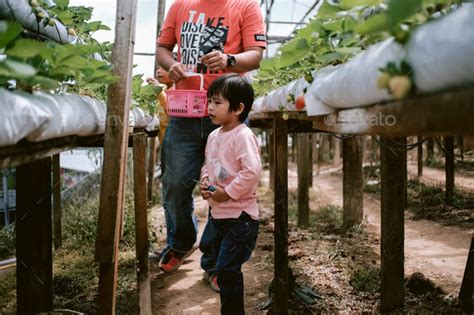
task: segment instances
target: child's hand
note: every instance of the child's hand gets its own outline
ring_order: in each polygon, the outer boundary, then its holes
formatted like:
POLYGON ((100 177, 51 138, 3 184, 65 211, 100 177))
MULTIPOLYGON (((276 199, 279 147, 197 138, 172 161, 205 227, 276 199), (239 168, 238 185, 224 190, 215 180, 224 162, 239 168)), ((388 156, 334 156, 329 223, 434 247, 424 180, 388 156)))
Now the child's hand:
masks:
POLYGON ((146 77, 146 82, 149 84, 156 86, 160 85, 159 84, 158 80, 152 77, 148 77, 147 79, 146 77))
POLYGON ((202 196, 205 200, 209 199, 211 196, 210 192, 208 189, 208 187, 210 184, 208 177, 204 177, 199 184, 199 188, 202 196))
POLYGON ((210 195, 214 201, 219 202, 223 202, 228 200, 231 199, 224 189, 218 186, 215 186, 215 190, 214 192, 210 192, 210 195))

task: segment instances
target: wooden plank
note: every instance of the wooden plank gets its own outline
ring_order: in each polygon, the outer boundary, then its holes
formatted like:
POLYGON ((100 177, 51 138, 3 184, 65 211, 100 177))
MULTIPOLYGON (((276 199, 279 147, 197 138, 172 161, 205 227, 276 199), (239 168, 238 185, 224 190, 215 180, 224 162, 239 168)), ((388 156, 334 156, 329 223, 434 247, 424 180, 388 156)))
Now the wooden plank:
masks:
POLYGON ((274 306, 275 314, 288 314, 289 287, 288 276, 288 127, 286 121, 280 118, 275 118, 273 131, 274 135, 274 164, 275 170, 274 193, 274 217, 275 221, 274 234, 274 240, 275 244, 274 251, 274 273, 275 285, 274 306))
MULTIPOLYGON (((381 311, 384 312, 403 306, 404 302, 404 209, 405 205, 402 196, 404 192, 403 179, 404 181, 404 174, 403 169, 406 165, 404 156, 405 152, 397 151, 393 151, 386 146, 392 146, 393 144, 388 138, 381 138, 382 147, 380 148, 381 152, 381 311)), ((404 140, 399 138, 393 140, 400 141, 404 140)))
POLYGON ((154 179, 155 169, 157 157, 156 153, 157 151, 157 139, 158 138, 154 137, 148 139, 148 146, 149 150, 148 161, 148 169, 147 167, 148 172, 147 174, 148 180, 146 184, 147 190, 147 204, 150 208, 153 204, 153 199, 154 179))
POLYGON ((53 182, 52 186, 53 194, 53 217, 54 239, 54 248, 57 249, 62 246, 62 216, 61 193, 61 185, 60 162, 60 156, 61 155, 57 154, 53 156, 53 182))
POLYGON ((275 135, 273 130, 270 130, 269 133, 269 175, 270 187, 273 191, 274 190, 275 174, 275 159, 274 161, 275 155, 275 135))
POLYGON ((103 165, 96 245, 95 250, 95 260, 100 263, 98 305, 98 314, 115 314, 118 259, 118 247, 123 209, 126 161, 127 155, 128 126, 131 90, 132 65, 133 51, 135 40, 135 29, 137 0, 117 0, 115 39, 112 55, 113 73, 118 77, 118 81, 109 86, 109 101, 107 109, 107 122, 104 143, 104 161, 103 165))
POLYGON ((72 149, 81 146, 85 147, 102 146, 104 135, 96 135, 94 136, 83 137, 71 136, 65 137, 34 143, 26 141, 21 141, 15 145, 3 147, 0 148, 0 169, 5 168, 9 168, 41 159, 46 158, 64 151, 72 149))
POLYGON ((52 225, 51 192, 51 157, 19 166, 16 172, 17 196, 16 245, 17 271, 17 313, 26 315, 52 311, 53 307, 52 278, 52 225))
POLYGON ((298 219, 297 223, 299 227, 307 227, 309 224, 309 194, 310 174, 308 170, 311 166, 309 152, 310 143, 309 142, 309 134, 305 133, 301 134, 298 134, 297 149, 297 161, 298 183, 298 219))
POLYGON ((466 266, 464 273, 462 282, 459 294, 459 298, 462 309, 465 314, 472 314, 474 311, 473 299, 474 293, 474 234, 471 239, 471 244, 467 259, 466 266))
MULTIPOLYGON (((148 260, 148 252, 149 248, 148 235, 147 200, 147 193, 144 187, 146 187, 146 134, 138 134, 133 136, 133 161, 134 183, 135 222, 136 242, 136 254, 138 263, 137 268, 138 291, 139 301, 139 315, 152 315, 150 280, 148 260)), ((155 151, 153 146, 149 150, 155 151)))
POLYGON ((417 176, 420 177, 423 175, 423 148, 422 137, 418 136, 416 141, 418 142, 417 149, 417 172, 417 176))
POLYGON ((452 205, 454 192, 455 180, 455 176, 454 171, 455 167, 454 160, 454 137, 444 137, 445 163, 445 172, 446 176, 445 181, 445 201, 447 205, 452 205))
POLYGON ((362 223, 363 217, 363 180, 362 157, 362 139, 359 137, 351 137, 342 140, 343 152, 343 221, 344 225, 349 226, 362 223))
MULTIPOLYGON (((471 119, 474 115, 474 108, 471 103, 474 98, 474 87, 470 86, 451 90, 422 95, 399 101, 392 101, 375 105, 341 110, 329 115, 308 117, 305 112, 288 112, 289 120, 308 120, 313 121, 313 129, 342 134, 374 134, 390 136, 411 135, 427 136, 432 135, 474 135, 474 124, 471 123, 471 119)), ((268 118, 282 115, 279 111, 270 113, 251 113, 252 125, 257 124, 259 120, 268 120, 268 118)))

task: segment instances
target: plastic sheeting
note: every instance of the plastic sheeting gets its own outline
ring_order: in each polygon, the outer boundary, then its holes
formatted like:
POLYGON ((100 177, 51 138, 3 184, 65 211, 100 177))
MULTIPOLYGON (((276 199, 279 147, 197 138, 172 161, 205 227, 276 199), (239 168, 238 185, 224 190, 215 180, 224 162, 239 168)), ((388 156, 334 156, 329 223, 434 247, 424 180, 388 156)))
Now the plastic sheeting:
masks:
MULTIPOLYGON (((414 78, 418 93, 432 92, 453 87, 474 84, 474 4, 466 3, 450 14, 439 19, 421 26, 413 33, 405 48, 392 38, 387 39, 370 47, 356 56, 348 62, 334 67, 325 67, 314 74, 315 79, 309 87, 305 97, 306 108, 308 115, 323 115, 331 113, 339 109, 366 106, 393 99, 386 89, 377 88, 377 80, 380 74, 379 68, 385 67, 390 62, 399 63, 402 59, 406 59, 414 69, 414 78)), ((295 111, 294 104, 287 103, 288 94, 295 90, 295 82, 302 80, 302 78, 283 87, 272 91, 265 96, 258 98, 254 105, 254 112, 261 112, 277 111, 282 109, 290 111, 295 111)))
POLYGON ((474 83, 474 3, 466 3, 460 8, 447 16, 427 24, 417 29, 412 36, 408 46, 407 59, 414 69, 415 79, 415 84, 420 92, 430 92, 461 85, 474 83))
POLYGON ((39 128, 52 118, 52 114, 44 109, 32 106, 32 101, 33 95, 25 93, 12 93, 4 89, 0 89, 0 146, 12 145, 24 138, 29 134, 39 128))
POLYGON ((27 139, 32 142, 37 142, 49 139, 73 135, 86 136, 104 133, 106 117, 106 108, 104 103, 86 96, 74 95, 75 94, 54 95, 37 91, 31 99, 31 106, 39 108, 50 114, 50 119, 45 123, 28 135, 27 139))
MULTIPOLYGON (((27 30, 40 36, 51 39, 62 44, 75 43, 77 39, 77 36, 69 35, 66 27, 58 21, 56 21, 53 27, 42 21, 38 22, 36 16, 33 12, 28 0, 0 0, 0 18, 15 20, 23 25, 27 30)), ((44 10, 40 8, 47 17, 48 13, 44 10)))

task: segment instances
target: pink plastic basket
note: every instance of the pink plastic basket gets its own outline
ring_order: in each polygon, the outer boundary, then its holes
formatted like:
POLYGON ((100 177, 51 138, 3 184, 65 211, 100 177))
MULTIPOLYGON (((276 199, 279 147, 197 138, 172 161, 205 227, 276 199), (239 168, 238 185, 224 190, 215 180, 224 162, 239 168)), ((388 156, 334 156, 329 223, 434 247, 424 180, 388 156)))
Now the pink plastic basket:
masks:
POLYGON ((207 101, 207 91, 203 89, 204 79, 201 74, 191 73, 187 73, 188 76, 200 76, 200 90, 181 90, 171 89, 166 92, 168 100, 167 112, 169 116, 174 117, 203 117, 208 116, 207 101))

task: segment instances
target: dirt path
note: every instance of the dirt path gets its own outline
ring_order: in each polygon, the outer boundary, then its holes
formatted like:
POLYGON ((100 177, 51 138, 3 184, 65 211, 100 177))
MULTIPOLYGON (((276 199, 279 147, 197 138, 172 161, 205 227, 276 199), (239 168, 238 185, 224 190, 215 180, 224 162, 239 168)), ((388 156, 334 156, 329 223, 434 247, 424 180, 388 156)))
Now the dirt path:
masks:
MULTIPOLYGON (((405 221, 405 274, 408 276, 416 271, 421 272, 445 290, 448 294, 457 295, 462 278, 472 232, 455 227, 445 227, 430 221, 413 221, 409 219, 407 213, 405 221)), ((157 263, 151 265, 153 314, 220 314, 220 303, 219 294, 212 291, 202 277, 202 271, 200 267, 200 251, 196 249, 177 272, 170 274, 165 274, 160 271, 157 263)), ((272 277, 273 268, 261 260, 262 255, 258 246, 250 261, 244 265, 245 296, 247 314, 265 314, 258 310, 258 304, 265 300, 267 286, 272 277)), ((314 177, 314 189, 319 199, 318 203, 342 205, 342 176, 332 174, 336 169, 322 169, 320 175, 314 177)), ((368 230, 380 240, 380 202, 374 195, 364 194, 364 213, 368 226, 368 230)), ((199 231, 199 239, 207 219, 207 204, 201 199, 196 199, 195 208, 195 213, 198 219, 199 231)), ((440 184, 444 183, 444 172, 435 169, 425 168, 423 180, 440 184)), ((160 240, 163 244, 164 230, 163 208, 156 208, 152 210, 160 240)), ((469 179, 458 175, 456 184, 460 187, 465 188, 473 187, 469 179)), ((289 170, 289 186, 295 188, 297 184, 297 176, 295 171, 289 170)), ((265 172, 262 181, 263 185, 268 185, 268 172, 265 172)), ((416 174, 416 167, 410 167, 410 174, 416 174)), ((380 248, 376 245, 373 249, 378 255, 380 248)))
MULTIPOLYGON (((441 169, 433 168, 424 166, 423 171, 423 176, 421 177, 421 181, 426 184, 430 185, 434 185, 444 187, 445 185, 445 171, 441 169)), ((455 186, 460 189, 472 192, 474 192, 474 177, 466 176, 457 172, 455 175, 455 186)), ((408 172, 411 177, 417 177, 417 165, 414 163, 408 163, 408 172)))
MULTIPOLYGON (((407 276, 416 271, 421 272, 445 290, 449 294, 457 294, 461 283, 471 239, 471 235, 474 231, 464 230, 457 227, 446 227, 431 221, 422 220, 416 221, 410 220, 407 213, 405 217, 405 272, 407 276)), ((324 170, 321 175, 314 178, 314 189, 321 192, 334 204, 342 206, 342 178, 324 170)), ((368 224, 368 229, 380 239, 380 201, 374 195, 364 194, 364 215, 368 224)), ((374 251, 379 254, 380 248, 376 247, 374 251)))
MULTIPOLYGON (((200 261, 201 253, 198 248, 187 258, 182 266, 175 272, 170 274, 166 274, 160 271, 157 263, 151 264, 151 274, 152 278, 151 285, 153 314, 161 314, 165 315, 180 314, 199 314, 203 315, 220 314, 220 301, 219 294, 211 290, 207 283, 202 278, 203 271, 200 267, 200 261)), ((255 292, 255 288, 261 287, 259 275, 260 271, 255 266, 254 255, 243 267, 244 276, 246 309, 246 314, 264 314, 257 311, 257 304, 260 303, 265 294, 255 292)), ((199 198, 195 200, 195 213, 198 219, 199 234, 197 239, 200 239, 203 230, 207 219, 207 202, 199 198)), ((156 216, 156 222, 163 222, 163 208, 156 208, 152 211, 156 216)))

